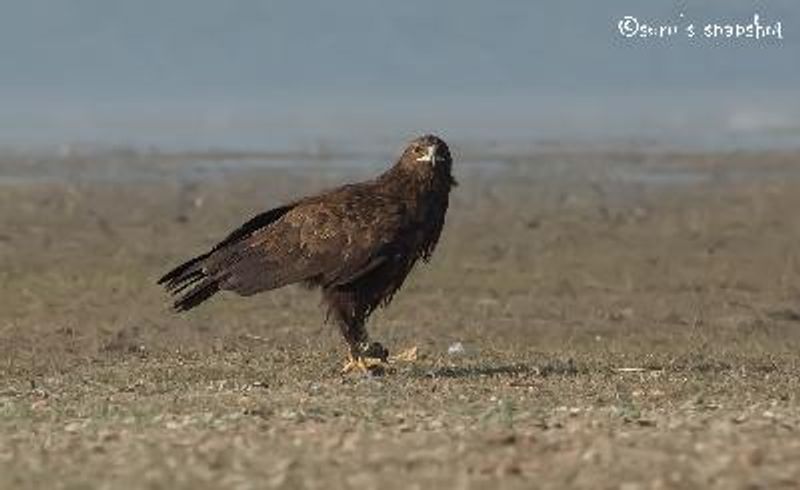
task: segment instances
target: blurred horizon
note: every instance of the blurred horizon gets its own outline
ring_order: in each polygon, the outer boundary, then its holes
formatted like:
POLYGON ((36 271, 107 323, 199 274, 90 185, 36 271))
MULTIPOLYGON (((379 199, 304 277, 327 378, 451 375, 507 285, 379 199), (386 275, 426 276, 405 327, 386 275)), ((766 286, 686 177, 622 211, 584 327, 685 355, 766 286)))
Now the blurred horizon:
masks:
POLYGON ((797 147, 800 136, 800 40, 794 33, 800 22, 800 7, 792 0, 666 1, 643 4, 634 0, 541 2, 510 1, 498 4, 449 0, 435 3, 345 1, 332 3, 176 0, 167 3, 35 0, 23 3, 3 2, 0 24, 0 147, 36 148, 75 144, 175 150, 219 148, 285 151, 322 143, 346 146, 397 143, 415 134, 432 131, 457 139, 527 145, 545 144, 624 143, 708 148, 797 147), (764 22, 782 22, 784 40, 655 38, 625 38, 617 31, 617 22, 628 14, 650 23, 749 22, 757 12, 764 22))

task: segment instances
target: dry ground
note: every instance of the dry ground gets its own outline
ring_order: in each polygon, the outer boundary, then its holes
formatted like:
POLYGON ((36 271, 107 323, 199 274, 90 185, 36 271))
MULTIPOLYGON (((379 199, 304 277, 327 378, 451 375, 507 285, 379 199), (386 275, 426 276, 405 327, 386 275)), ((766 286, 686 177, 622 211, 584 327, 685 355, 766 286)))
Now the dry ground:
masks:
MULTIPOLYGON (((416 271, 390 308, 372 318, 372 335, 396 351, 417 344, 423 357, 382 378, 338 375, 343 350, 334 328, 324 325, 316 294, 291 288, 247 300, 226 295, 185 316, 173 316, 154 280, 171 265, 204 249, 251 214, 286 199, 368 173, 364 171, 252 171, 187 182, 168 170, 180 160, 118 155, 132 165, 152 164, 165 171, 159 179, 127 182, 75 180, 18 181, 0 188, 0 488, 498 488, 800 488, 800 240, 798 155, 555 155, 509 158, 503 171, 463 167, 444 238, 431 265, 416 271), (594 171, 621 159, 630 163, 623 174, 594 171), (671 178, 638 178, 664 171, 671 178), (447 353, 459 341, 464 352, 447 353)), ((0 169, 19 170, 6 159, 0 169)), ((84 169, 104 162, 78 162, 84 169)))

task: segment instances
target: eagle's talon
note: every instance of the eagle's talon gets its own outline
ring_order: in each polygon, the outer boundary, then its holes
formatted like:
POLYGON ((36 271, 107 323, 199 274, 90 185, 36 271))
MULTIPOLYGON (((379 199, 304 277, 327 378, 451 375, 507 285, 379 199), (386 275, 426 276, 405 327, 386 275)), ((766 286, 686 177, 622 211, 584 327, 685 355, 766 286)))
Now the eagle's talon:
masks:
POLYGON ((356 372, 364 374, 381 375, 394 371, 393 364, 405 362, 415 362, 418 357, 418 348, 414 346, 396 355, 390 357, 387 349, 377 342, 372 343, 365 343, 359 344, 354 350, 356 354, 350 353, 340 373, 345 374, 356 372))
POLYGON ((343 375, 352 372, 357 372, 365 374, 380 375, 385 373, 388 368, 388 350, 378 342, 371 342, 366 341, 352 344, 345 365, 342 370, 343 375))
POLYGON ((355 372, 360 374, 381 375, 385 373, 389 368, 388 364, 385 360, 378 358, 362 356, 349 356, 343 367, 341 373, 343 374, 347 374, 355 372))
POLYGON ((378 360, 384 363, 388 362, 389 354, 388 349, 378 342, 365 342, 357 345, 356 350, 355 357, 369 358, 370 359, 378 360))

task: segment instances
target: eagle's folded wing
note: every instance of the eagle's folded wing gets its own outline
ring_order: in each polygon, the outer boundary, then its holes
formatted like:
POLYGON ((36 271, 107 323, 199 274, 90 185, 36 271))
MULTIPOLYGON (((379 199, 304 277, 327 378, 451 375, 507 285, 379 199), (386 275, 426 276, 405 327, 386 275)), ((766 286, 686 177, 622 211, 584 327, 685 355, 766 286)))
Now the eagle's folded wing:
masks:
POLYGON ((399 208, 391 202, 378 200, 360 204, 358 212, 353 212, 351 203, 345 202, 339 203, 321 202, 299 205, 288 212, 276 222, 241 241, 217 251, 210 257, 214 264, 209 264, 208 271, 219 278, 221 289, 233 290, 242 295, 250 295, 297 282, 312 281, 327 285, 338 285, 347 283, 377 267, 391 255, 392 244, 401 225, 399 208))

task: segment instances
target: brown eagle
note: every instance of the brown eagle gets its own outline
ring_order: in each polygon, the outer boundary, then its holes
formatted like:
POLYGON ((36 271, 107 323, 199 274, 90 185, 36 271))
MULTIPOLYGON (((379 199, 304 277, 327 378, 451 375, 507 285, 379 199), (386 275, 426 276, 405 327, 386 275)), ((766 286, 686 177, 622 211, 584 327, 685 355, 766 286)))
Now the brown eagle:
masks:
POLYGON ((433 135, 425 135, 410 142, 400 158, 391 168, 372 180, 343 186, 318 195, 303 198, 260 214, 249 220, 206 253, 190 260, 170 271, 157 282, 177 297, 173 308, 179 312, 192 309, 221 290, 228 290, 247 296, 297 283, 320 288, 328 310, 328 319, 333 319, 339 327, 349 349, 345 372, 352 369, 367 370, 386 362, 389 352, 378 342, 370 342, 365 326, 366 319, 377 307, 388 305, 417 261, 429 261, 441 234, 449 201, 449 193, 456 183, 451 173, 452 161, 449 149, 444 141, 433 135))

